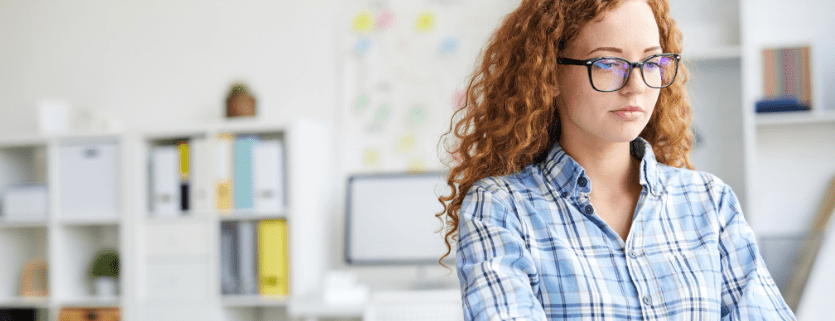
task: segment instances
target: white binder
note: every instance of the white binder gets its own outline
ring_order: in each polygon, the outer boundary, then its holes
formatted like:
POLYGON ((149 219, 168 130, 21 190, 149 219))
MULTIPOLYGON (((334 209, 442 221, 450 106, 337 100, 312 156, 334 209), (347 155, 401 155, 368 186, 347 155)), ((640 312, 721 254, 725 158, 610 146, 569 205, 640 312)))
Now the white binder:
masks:
POLYGON ((279 212, 284 206, 283 173, 284 166, 283 161, 283 143, 279 140, 273 139, 271 140, 264 140, 256 143, 253 149, 253 183, 255 196, 254 203, 256 212, 267 214, 274 214, 279 212))
POLYGON ((176 216, 181 212, 180 208, 179 173, 179 153, 177 147, 173 146, 161 146, 153 147, 151 151, 151 165, 152 169, 151 186, 151 198, 152 210, 155 216, 176 216))
POLYGON ((190 198, 189 203, 191 212, 203 215, 209 210, 209 191, 210 185, 208 179, 208 161, 207 140, 204 138, 195 138, 190 141, 191 154, 189 159, 191 168, 190 175, 191 179, 190 186, 190 198))

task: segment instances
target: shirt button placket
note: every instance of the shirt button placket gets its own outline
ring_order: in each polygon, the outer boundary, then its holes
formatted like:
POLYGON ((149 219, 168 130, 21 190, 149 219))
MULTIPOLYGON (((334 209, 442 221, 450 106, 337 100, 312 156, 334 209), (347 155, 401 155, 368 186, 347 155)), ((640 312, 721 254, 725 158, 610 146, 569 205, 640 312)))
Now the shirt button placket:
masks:
POLYGON ((650 306, 652 302, 650 296, 646 295, 643 298, 643 302, 644 304, 650 306))

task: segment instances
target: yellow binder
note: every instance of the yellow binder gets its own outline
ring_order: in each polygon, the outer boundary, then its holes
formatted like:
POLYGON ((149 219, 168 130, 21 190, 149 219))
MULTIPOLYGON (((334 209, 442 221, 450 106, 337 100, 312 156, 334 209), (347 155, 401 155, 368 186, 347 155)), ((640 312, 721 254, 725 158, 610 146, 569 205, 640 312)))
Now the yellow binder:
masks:
POLYGON ((232 187, 234 159, 234 135, 230 134, 219 134, 216 138, 216 185, 216 204, 217 210, 223 214, 229 213, 233 206, 233 194, 232 187))
POLYGON ((190 160, 189 159, 189 142, 185 141, 178 143, 178 148, 180 159, 180 172, 179 170, 181 181, 186 183, 189 179, 190 170, 189 165, 190 160))
POLYGON ((261 295, 289 295, 289 268, 287 234, 287 225, 285 220, 281 219, 273 219, 271 220, 261 220, 258 224, 258 258, 259 290, 261 295))

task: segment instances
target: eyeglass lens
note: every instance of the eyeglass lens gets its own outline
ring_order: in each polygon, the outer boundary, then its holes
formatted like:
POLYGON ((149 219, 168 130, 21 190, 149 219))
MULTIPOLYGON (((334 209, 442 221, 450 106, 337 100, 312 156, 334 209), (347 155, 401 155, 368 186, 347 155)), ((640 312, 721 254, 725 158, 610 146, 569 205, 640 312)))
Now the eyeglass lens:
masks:
MULTIPOLYGON (((597 90, 609 91, 617 90, 626 83, 626 77, 629 72, 629 64, 624 60, 609 58, 594 61, 591 68, 592 84, 597 90)), ((677 65, 675 58, 666 56, 657 56, 646 61, 642 67, 643 79, 648 86, 655 88, 660 88, 670 85, 674 79, 676 73, 677 65)))

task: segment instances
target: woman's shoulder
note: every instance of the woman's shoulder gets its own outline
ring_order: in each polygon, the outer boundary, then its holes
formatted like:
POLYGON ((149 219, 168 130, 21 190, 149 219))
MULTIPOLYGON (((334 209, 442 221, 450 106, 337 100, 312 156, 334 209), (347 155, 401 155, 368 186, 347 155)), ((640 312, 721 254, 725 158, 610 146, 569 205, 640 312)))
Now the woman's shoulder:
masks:
POLYGON ((543 180, 540 174, 538 176, 537 167, 533 166, 529 166, 519 171, 506 175, 498 175, 485 177, 480 179, 474 183, 470 190, 482 190, 498 196, 509 197, 520 194, 529 194, 533 192, 540 192, 543 180))
POLYGON ((725 189, 730 187, 723 179, 711 173, 705 171, 674 167, 658 163, 658 171, 661 184, 663 184, 668 193, 679 194, 683 192, 705 192, 718 195, 722 193, 725 189))

